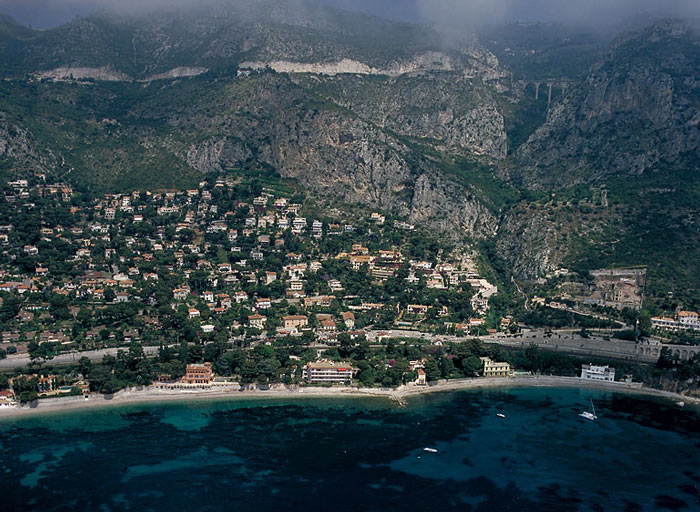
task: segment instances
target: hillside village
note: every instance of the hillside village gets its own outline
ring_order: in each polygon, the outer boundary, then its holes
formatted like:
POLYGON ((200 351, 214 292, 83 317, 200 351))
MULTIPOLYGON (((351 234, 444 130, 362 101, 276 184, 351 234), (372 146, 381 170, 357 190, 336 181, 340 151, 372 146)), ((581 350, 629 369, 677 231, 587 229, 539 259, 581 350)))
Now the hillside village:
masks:
POLYGON ((70 186, 30 184, 25 180, 11 182, 13 193, 4 196, 14 222, 0 225, 4 262, 0 290, 9 296, 4 309, 18 308, 16 314, 4 319, 3 341, 13 343, 46 342, 91 347, 112 341, 155 340, 170 319, 177 318, 193 330, 188 342, 221 330, 233 335, 298 336, 308 332, 333 343, 339 331, 350 331, 368 324, 418 326, 466 330, 484 323, 490 300, 498 289, 479 275, 473 259, 444 254, 442 248, 411 248, 414 254, 406 254, 402 232, 412 232, 415 227, 400 220, 385 226, 385 217, 375 212, 355 225, 327 222, 302 216, 303 205, 264 190, 249 201, 232 199, 233 180, 220 179, 191 190, 159 193, 143 192, 108 195, 87 204, 75 200, 70 186), (402 293, 393 294, 386 289, 400 283, 402 293), (116 321, 101 326, 98 317, 107 316, 116 321))
MULTIPOLYGON (((366 339, 364 328, 410 328, 428 332, 476 334, 508 327, 509 319, 489 314, 489 301, 499 289, 479 274, 473 255, 438 243, 409 223, 374 212, 334 219, 328 212, 307 207, 303 199, 278 184, 266 188, 255 179, 215 177, 190 190, 112 194, 91 198, 63 184, 47 183, 46 175, 38 174, 31 179, 9 182, 0 209, 0 284, 3 355, 28 352, 35 361, 48 361, 59 352, 133 345, 186 348, 191 353, 183 362, 202 360, 209 346, 247 348, 277 344, 307 348, 316 343, 332 348, 366 339)), ((172 374, 184 374, 184 366, 172 374)))

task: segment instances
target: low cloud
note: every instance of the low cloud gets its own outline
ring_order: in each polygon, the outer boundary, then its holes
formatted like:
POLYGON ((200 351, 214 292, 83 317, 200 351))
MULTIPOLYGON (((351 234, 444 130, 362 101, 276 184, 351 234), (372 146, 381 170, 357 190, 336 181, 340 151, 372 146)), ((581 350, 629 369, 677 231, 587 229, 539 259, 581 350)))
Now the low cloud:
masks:
POLYGON ((695 0, 415 0, 418 13, 421 18, 449 31, 458 31, 467 28, 474 28, 486 24, 493 24, 514 21, 544 21, 604 28, 620 24, 627 20, 639 17, 696 19, 700 17, 700 0, 695 0))
MULTIPOLYGON (((700 0, 316 0, 322 4, 327 4, 351 10, 358 10, 396 19, 430 23, 447 33, 460 33, 487 24, 493 24, 511 21, 551 21, 605 28, 639 16, 700 19, 700 0)), ((39 27, 49 27, 68 21, 77 15, 86 15, 96 11, 106 9, 125 14, 138 14, 154 10, 199 7, 208 4, 252 2, 256 0, 0 0, 0 11, 9 14, 24 23, 39 27)), ((290 0, 280 0, 286 3, 290 0)))

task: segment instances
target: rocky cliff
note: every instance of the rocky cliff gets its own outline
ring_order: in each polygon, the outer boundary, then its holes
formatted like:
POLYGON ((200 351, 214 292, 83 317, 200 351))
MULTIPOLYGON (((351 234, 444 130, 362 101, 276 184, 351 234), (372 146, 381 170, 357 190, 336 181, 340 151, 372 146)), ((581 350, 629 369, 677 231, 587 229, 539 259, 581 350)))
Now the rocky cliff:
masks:
POLYGON ((254 161, 274 167, 282 176, 294 179, 310 191, 348 203, 358 203, 394 212, 445 231, 452 237, 481 236, 494 232, 496 223, 494 216, 475 198, 466 194, 463 186, 441 175, 438 167, 419 152, 379 127, 329 103, 317 103, 307 90, 298 88, 288 79, 271 75, 245 82, 245 95, 234 97, 232 88, 226 88, 228 95, 217 95, 219 115, 212 118, 201 114, 200 105, 167 114, 167 123, 182 130, 196 130, 201 141, 188 146, 185 153, 189 165, 202 171, 218 170, 254 161), (201 133, 212 133, 202 140, 201 133))
POLYGON ((309 79, 301 82, 326 98, 346 108, 366 120, 399 134, 420 139, 423 143, 434 144, 440 151, 465 152, 500 159, 505 157, 508 149, 504 115, 498 103, 498 93, 481 81, 464 77, 460 72, 441 72, 392 78, 347 76, 313 80, 309 79))
POLYGON ((560 101, 551 108, 546 121, 517 152, 518 166, 513 173, 525 186, 546 187, 583 183, 593 179, 624 175, 635 176, 663 165, 672 165, 688 154, 700 157, 700 71, 697 64, 700 60, 700 36, 684 24, 668 22, 655 25, 637 34, 628 34, 617 42, 606 59, 600 63, 560 101))

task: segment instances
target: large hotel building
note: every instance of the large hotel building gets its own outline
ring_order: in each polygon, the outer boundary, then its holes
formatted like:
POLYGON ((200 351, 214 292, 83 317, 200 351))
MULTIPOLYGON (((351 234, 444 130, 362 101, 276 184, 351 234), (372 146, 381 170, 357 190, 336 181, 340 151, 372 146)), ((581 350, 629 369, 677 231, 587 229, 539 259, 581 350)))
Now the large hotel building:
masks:
POLYGON ((304 375, 307 381, 311 383, 333 383, 348 384, 352 383, 354 369, 350 363, 344 362, 320 361, 316 362, 308 362, 304 369, 304 375))

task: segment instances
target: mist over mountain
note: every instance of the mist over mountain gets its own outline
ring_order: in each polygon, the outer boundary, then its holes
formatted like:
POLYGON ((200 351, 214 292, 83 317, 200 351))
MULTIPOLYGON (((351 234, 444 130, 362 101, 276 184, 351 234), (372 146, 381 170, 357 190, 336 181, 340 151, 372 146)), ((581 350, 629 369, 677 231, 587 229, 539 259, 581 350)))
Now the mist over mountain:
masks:
MULTIPOLYGON (((239 0, 235 2, 129 3, 103 3, 104 9, 48 30, 34 30, 9 18, 0 19, 0 164, 5 178, 45 171, 92 192, 189 186, 205 173, 264 167, 304 187, 323 204, 358 204, 387 211, 435 229, 461 244, 494 247, 514 277, 533 280, 563 265, 583 269, 613 264, 641 264, 673 288, 674 279, 697 275, 700 226, 698 175, 700 168, 700 38, 693 20, 657 20, 660 15, 694 16, 695 2, 669 2, 660 10, 656 2, 579 3, 515 2, 386 2, 360 12, 304 1, 239 0), (668 272, 669 261, 680 261, 675 277, 668 272), (390 16, 407 4, 406 14, 390 16)), ((87 3, 67 2, 65 8, 83 9, 87 3)))
MULTIPOLYGON (((442 32, 453 34, 482 26, 515 22, 553 22, 596 29, 615 29, 628 20, 643 17, 650 19, 675 18, 689 20, 700 18, 700 6, 692 0, 670 0, 662 2, 651 0, 596 0, 585 2, 577 0, 356 0, 319 0, 313 3, 307 2, 305 9, 312 10, 326 6, 375 15, 389 19, 419 23, 432 24, 442 32)), ((0 10, 26 25, 42 28, 51 28, 67 22, 78 16, 88 16, 101 11, 130 15, 141 15, 156 11, 190 10, 223 6, 234 9, 246 3, 238 0, 25 0, 18 2, 11 0, 0 0, 0 10)), ((293 0, 285 3, 298 7, 300 3, 293 0)))

